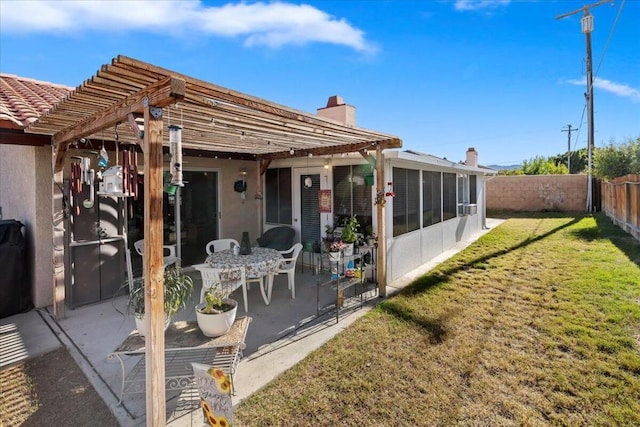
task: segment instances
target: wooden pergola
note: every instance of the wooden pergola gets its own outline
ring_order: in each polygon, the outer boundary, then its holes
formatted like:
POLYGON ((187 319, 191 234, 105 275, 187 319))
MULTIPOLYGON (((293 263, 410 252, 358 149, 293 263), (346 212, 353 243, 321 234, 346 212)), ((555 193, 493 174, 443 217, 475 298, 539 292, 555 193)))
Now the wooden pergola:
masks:
MULTIPOLYGON (((383 150, 402 147, 402 141, 395 136, 347 125, 260 99, 127 57, 118 56, 79 86, 61 102, 25 130, 29 133, 50 135, 53 147, 54 195, 57 190, 55 183, 61 183, 65 155, 70 146, 83 138, 112 141, 117 130, 119 143, 139 144, 143 149, 145 166, 144 219, 145 250, 143 261, 145 276, 145 311, 149 316, 150 328, 146 339, 147 377, 146 411, 148 425, 165 425, 165 401, 162 225, 162 199, 163 145, 168 145, 168 126, 175 123, 182 126, 182 145, 185 156, 191 154, 258 161, 263 175, 272 160, 277 159, 358 152, 376 167, 378 190, 384 191, 383 150)), ((377 204, 379 246, 378 255, 378 279, 381 295, 385 295, 386 281, 386 261, 384 208, 377 204)), ((59 317, 64 316, 64 277, 54 273, 54 310, 59 317)), ((60 264, 55 256, 54 269, 60 264)))

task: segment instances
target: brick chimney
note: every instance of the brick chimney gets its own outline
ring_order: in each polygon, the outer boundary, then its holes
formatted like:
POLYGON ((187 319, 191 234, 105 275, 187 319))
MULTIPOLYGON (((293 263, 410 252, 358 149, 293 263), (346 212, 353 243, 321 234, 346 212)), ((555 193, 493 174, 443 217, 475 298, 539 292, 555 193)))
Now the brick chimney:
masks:
POLYGON ((474 147, 471 147, 467 150, 466 155, 466 160, 465 164, 469 166, 477 167, 478 165, 478 154, 474 147))
POLYGON ((332 119, 343 123, 348 126, 355 126, 356 122, 355 115, 355 107, 350 105, 345 104, 341 96, 334 95, 328 98, 326 107, 317 109, 317 115, 321 117, 332 119))

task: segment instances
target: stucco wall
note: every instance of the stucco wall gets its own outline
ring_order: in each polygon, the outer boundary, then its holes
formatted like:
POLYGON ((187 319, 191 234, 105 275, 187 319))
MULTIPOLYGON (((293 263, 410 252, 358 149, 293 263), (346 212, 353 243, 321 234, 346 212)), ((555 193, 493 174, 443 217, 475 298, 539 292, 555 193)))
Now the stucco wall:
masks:
POLYGON ((527 175, 523 176, 497 176, 487 182, 487 210, 536 211, 584 211, 586 206, 586 198, 588 177, 584 175, 527 175))
POLYGON ((49 147, 33 147, 2 144, 0 148, 0 203, 4 219, 16 219, 25 225, 24 231, 27 247, 27 265, 33 304, 38 307, 49 305, 52 301, 52 270, 51 185, 51 152, 49 147))

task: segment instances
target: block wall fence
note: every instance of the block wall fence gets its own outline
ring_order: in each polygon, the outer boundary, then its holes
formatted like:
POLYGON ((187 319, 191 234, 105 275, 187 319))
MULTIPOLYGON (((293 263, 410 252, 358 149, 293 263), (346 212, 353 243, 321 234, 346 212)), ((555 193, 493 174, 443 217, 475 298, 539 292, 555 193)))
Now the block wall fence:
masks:
POLYGON ((587 175, 523 175, 521 176, 497 176, 486 182, 487 200, 487 210, 528 211, 586 211, 587 185, 588 179, 587 175))

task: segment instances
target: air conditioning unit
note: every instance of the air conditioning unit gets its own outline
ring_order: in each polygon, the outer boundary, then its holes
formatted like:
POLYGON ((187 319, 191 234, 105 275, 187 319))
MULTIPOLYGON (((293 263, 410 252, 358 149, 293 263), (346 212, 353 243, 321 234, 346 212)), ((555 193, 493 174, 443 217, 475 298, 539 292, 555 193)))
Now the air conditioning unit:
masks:
POLYGON ((464 215, 476 215, 477 213, 477 204, 466 204, 464 205, 463 206, 463 211, 464 215))

